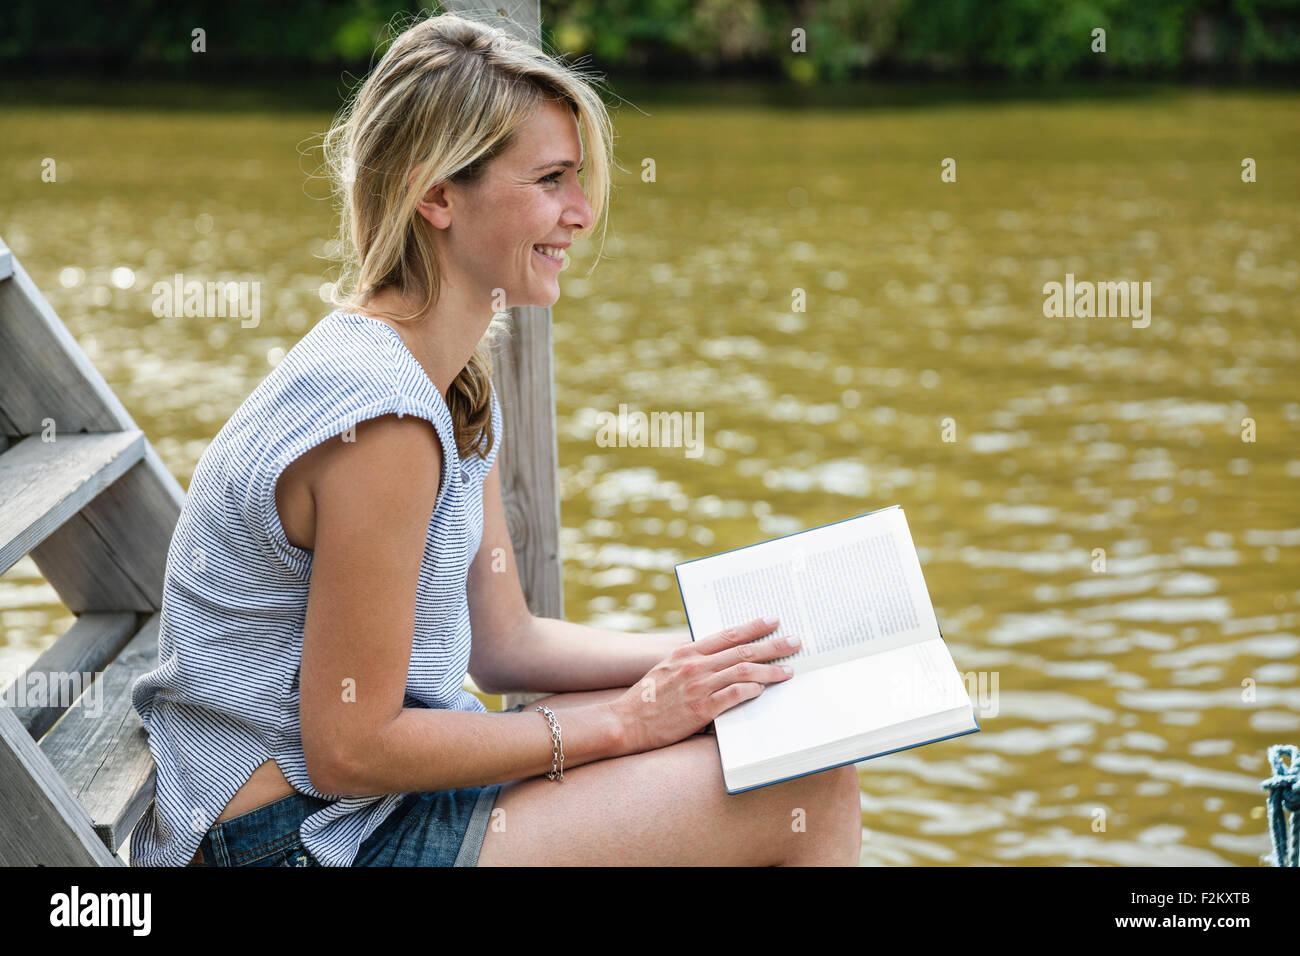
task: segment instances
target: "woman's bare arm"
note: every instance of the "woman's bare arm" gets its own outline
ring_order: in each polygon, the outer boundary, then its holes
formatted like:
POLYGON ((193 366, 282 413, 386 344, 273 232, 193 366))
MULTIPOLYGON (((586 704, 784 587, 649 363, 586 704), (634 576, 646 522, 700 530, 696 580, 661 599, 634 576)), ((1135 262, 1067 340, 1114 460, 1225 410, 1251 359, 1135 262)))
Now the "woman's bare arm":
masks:
MULTIPOLYGON (((359 424, 355 442, 332 444, 311 484, 316 516, 315 547, 300 673, 300 720, 304 755, 313 786, 325 793, 357 796, 450 789, 531 777, 551 770, 554 751, 548 722, 536 712, 502 715, 403 706, 412 641, 418 579, 442 465, 440 443, 430 423, 415 417, 382 416, 359 424)), ((615 699, 563 708, 561 724, 565 767, 665 746, 704 729, 719 713, 761 693, 767 683, 789 679, 791 671, 769 662, 794 652, 796 646, 788 637, 755 641, 775 629, 776 622, 753 621, 675 648, 644 675, 651 692, 632 685, 615 699)))
POLYGON ((500 488, 501 457, 496 458, 483 483, 483 526, 479 549, 466 577, 473 636, 469 673, 482 691, 495 694, 519 691, 571 692, 629 686, 678 646, 690 642, 689 633, 647 634, 607 630, 552 618, 532 616, 523 593, 500 488))
MULTIPOLYGON (((300 721, 304 754, 312 783, 320 792, 357 795, 448 789, 527 777, 551 770, 553 749, 548 723, 538 712, 502 715, 403 707, 412 642, 418 576, 442 468, 441 446, 430 422, 414 417, 384 416, 359 423, 354 442, 332 442, 312 485, 316 518, 315 546, 300 677, 300 721)), ((625 752, 619 719, 606 703, 566 709, 562 727, 566 768, 625 752)))
MULTIPOLYGON (((314 784, 324 792, 350 796, 463 788, 541 775, 553 771, 554 747, 548 721, 542 714, 528 709, 516 714, 487 714, 453 710, 406 708, 390 723, 373 734, 367 752, 356 756, 350 764, 332 767, 332 775, 314 784)), ((565 769, 627 753, 620 722, 608 704, 590 704, 554 712, 561 727, 565 769)))
POLYGON ((679 646, 690 643, 690 635, 679 633, 636 633, 602 629, 552 618, 529 616, 518 634, 494 647, 500 663, 492 678, 485 680, 474 674, 477 686, 486 693, 536 690, 555 693, 628 686, 639 680, 657 663, 679 646))

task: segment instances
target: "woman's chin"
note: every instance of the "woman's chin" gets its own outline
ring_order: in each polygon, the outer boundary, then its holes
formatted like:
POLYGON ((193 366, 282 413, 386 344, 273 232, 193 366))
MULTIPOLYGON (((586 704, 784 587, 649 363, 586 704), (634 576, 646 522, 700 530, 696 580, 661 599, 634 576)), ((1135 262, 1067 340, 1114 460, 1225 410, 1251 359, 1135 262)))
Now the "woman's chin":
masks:
POLYGON ((560 298, 561 294, 557 281, 553 292, 548 295, 539 295, 534 303, 529 303, 538 307, 547 308, 553 307, 560 298))
POLYGON ((512 298, 508 299, 510 307, 530 307, 549 308, 554 306, 562 296, 558 281, 555 281, 548 293, 545 289, 532 291, 517 299, 512 298))

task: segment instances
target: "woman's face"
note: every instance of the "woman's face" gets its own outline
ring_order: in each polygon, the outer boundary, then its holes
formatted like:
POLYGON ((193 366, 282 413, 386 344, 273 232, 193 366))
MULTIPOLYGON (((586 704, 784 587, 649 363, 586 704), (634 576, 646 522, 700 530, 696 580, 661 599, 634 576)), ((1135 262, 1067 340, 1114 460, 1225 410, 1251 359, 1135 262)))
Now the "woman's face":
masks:
POLYGON ((494 301, 495 310, 524 305, 552 306, 559 297, 558 275, 566 260, 556 261, 537 250, 539 245, 567 247, 577 229, 591 229, 593 213, 577 177, 583 158, 576 118, 566 104, 546 101, 519 132, 511 148, 491 162, 479 183, 467 188, 449 184, 449 225, 440 230, 444 260, 457 281, 467 282, 471 297, 504 295, 504 302, 494 301))

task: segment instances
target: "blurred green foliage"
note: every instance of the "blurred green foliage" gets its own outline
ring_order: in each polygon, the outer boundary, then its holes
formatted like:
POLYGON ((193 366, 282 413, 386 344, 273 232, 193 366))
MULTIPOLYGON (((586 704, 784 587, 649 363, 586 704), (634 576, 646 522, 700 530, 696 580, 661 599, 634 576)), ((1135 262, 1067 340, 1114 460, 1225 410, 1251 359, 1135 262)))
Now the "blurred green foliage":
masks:
MULTIPOLYGON (((546 47, 606 70, 655 74, 717 72, 782 74, 800 83, 841 80, 864 72, 1054 78, 1072 74, 1165 75, 1202 69, 1248 74, 1258 70, 1293 70, 1300 61, 1300 0, 541 0, 546 47), (1093 30, 1106 30, 1106 52, 1093 51, 1093 30), (805 53, 791 50, 797 30, 803 30, 805 53)), ((195 73, 215 67, 284 71, 315 65, 365 67, 392 16, 419 11, 422 5, 391 0, 277 0, 225 0, 220 6, 197 0, 121 0, 107 5, 100 0, 10 0, 0 36, 0 61, 11 69, 18 64, 168 67, 195 73), (206 53, 191 52, 192 30, 206 31, 206 53)))

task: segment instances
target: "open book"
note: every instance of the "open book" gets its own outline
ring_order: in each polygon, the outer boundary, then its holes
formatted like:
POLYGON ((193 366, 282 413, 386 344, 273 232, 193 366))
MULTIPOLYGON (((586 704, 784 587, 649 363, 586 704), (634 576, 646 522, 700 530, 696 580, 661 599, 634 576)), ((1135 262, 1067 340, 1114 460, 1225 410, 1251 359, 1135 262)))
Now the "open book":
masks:
POLYGON ((795 673, 786 681, 766 685, 760 695, 722 712, 714 722, 727 792, 734 793, 980 730, 970 698, 942 637, 902 508, 896 506, 675 566, 693 641, 760 617, 778 616, 780 627, 755 642, 793 633, 803 640, 798 652, 771 662, 790 665, 795 673))

